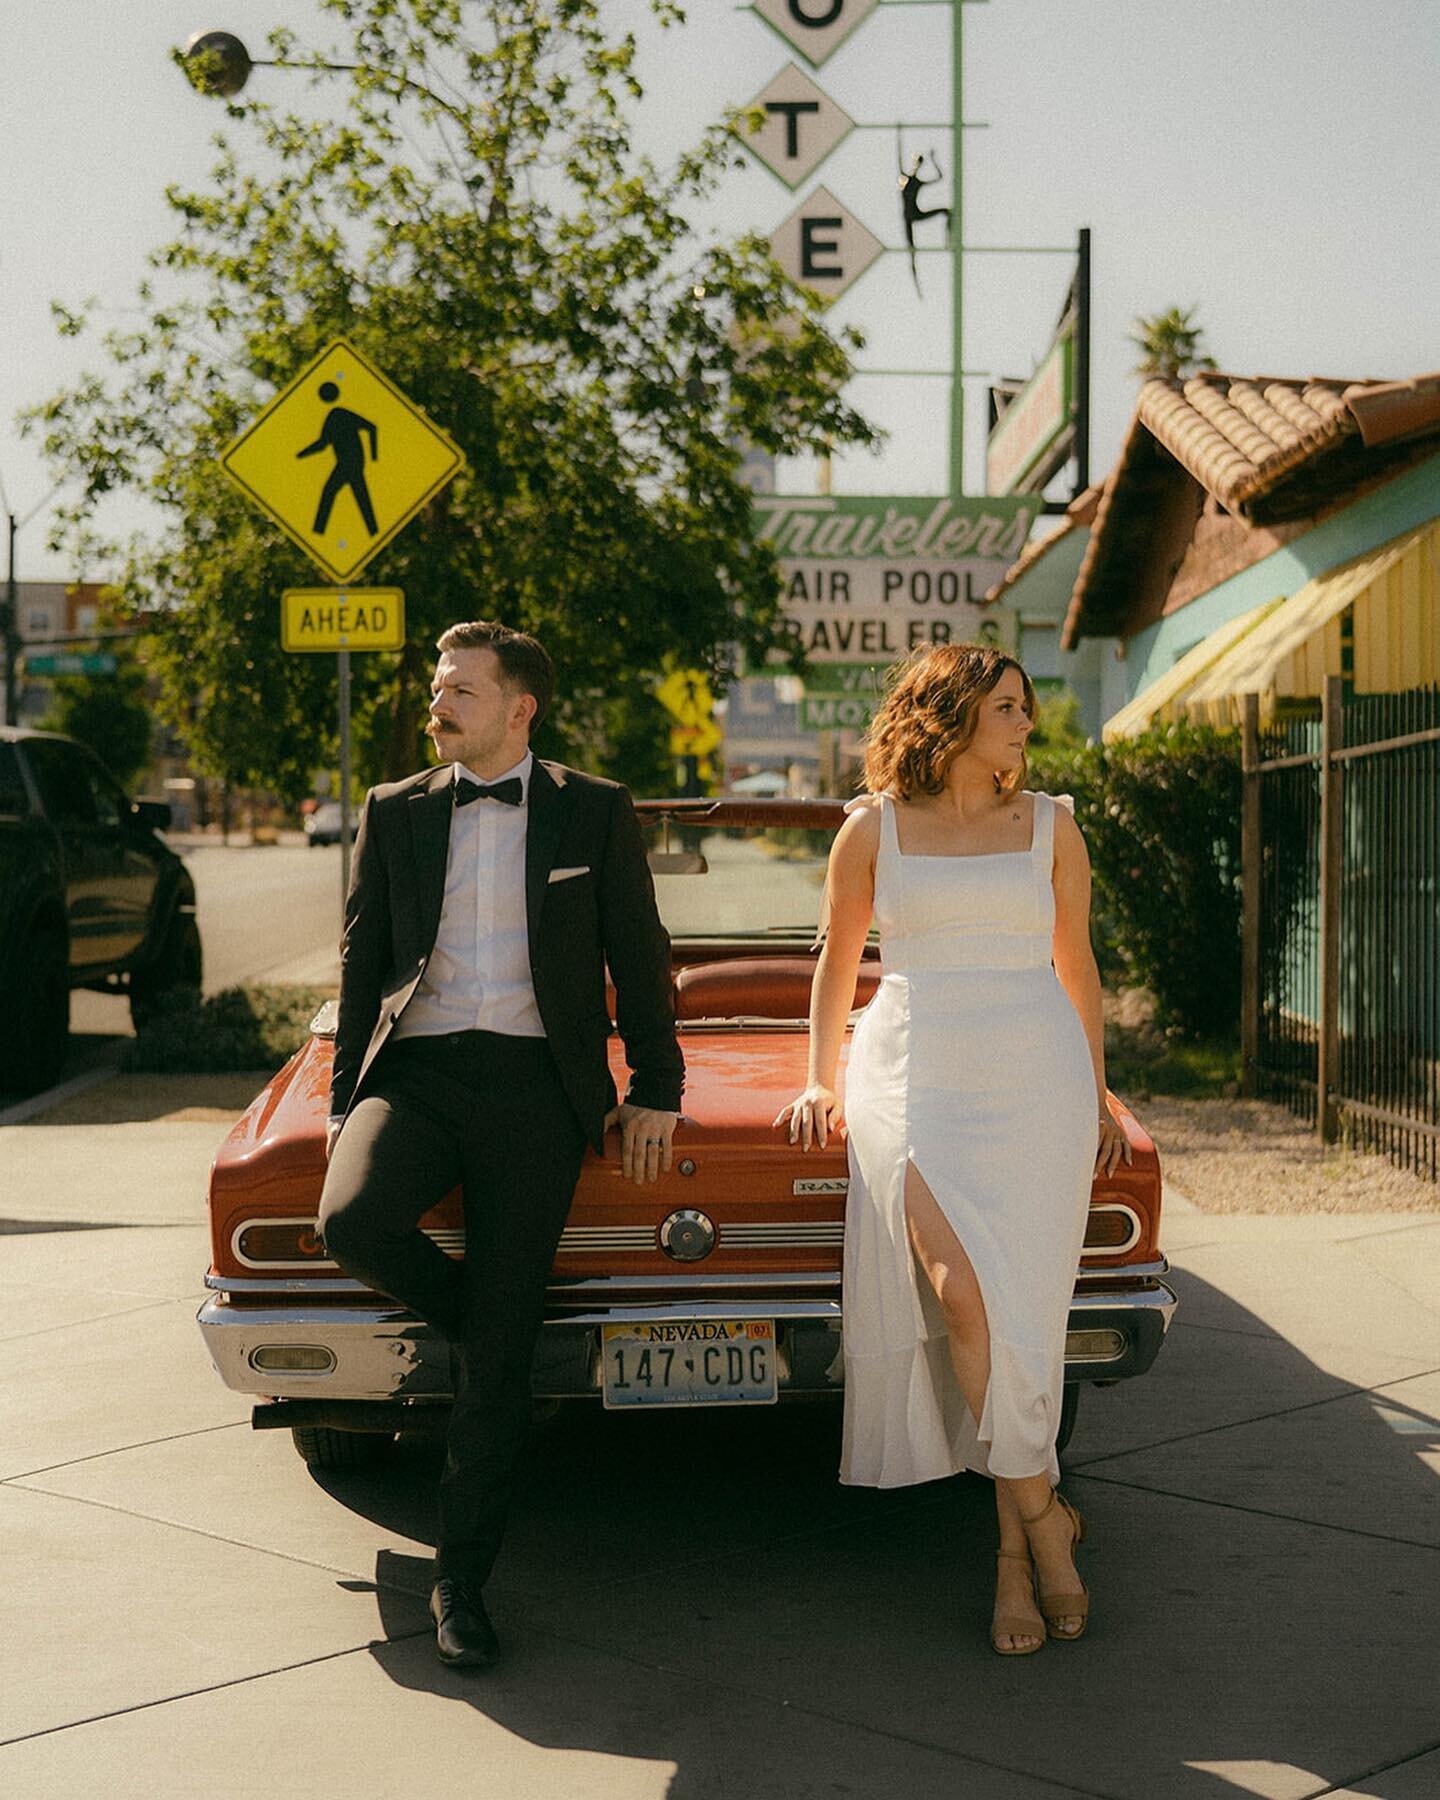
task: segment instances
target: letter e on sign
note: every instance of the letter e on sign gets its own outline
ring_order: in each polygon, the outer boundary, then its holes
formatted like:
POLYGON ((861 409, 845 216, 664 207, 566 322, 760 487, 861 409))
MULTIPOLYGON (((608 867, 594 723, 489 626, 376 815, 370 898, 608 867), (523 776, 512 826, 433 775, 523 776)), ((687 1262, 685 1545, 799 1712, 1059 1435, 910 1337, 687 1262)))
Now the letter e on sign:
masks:
POLYGON ((882 253, 884 245, 824 187, 818 188, 778 227, 771 239, 772 253, 793 282, 814 288, 830 299, 846 291, 882 253))

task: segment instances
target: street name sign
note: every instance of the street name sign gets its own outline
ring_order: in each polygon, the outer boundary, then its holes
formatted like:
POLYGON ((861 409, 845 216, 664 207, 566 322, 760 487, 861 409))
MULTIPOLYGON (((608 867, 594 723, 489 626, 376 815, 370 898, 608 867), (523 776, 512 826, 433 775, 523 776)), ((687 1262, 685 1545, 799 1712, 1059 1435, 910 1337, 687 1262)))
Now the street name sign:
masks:
POLYGON ((335 583, 347 584, 457 472, 465 460, 457 444, 347 340, 337 338, 312 360, 270 403, 219 459, 225 472, 335 583))
POLYGON ((111 653, 54 653, 26 655, 23 660, 25 675, 35 677, 84 676, 108 675, 116 672, 118 659, 111 653))
POLYGON ((885 245, 823 186, 813 191, 773 233, 770 242, 773 255, 793 282, 811 287, 830 300, 845 292, 883 252, 885 245))
POLYGON ((822 65, 845 39, 879 5, 879 0, 753 0, 754 10, 814 66, 822 65))
POLYGON ((404 592, 397 588, 348 589, 344 588, 300 588, 283 590, 282 599, 282 650, 294 653, 332 653, 343 650, 401 650, 405 644, 404 592))
POLYGON ((849 133, 855 121, 794 63, 789 63, 749 105, 764 112, 766 121, 756 130, 740 134, 745 147, 791 188, 804 181, 849 133))

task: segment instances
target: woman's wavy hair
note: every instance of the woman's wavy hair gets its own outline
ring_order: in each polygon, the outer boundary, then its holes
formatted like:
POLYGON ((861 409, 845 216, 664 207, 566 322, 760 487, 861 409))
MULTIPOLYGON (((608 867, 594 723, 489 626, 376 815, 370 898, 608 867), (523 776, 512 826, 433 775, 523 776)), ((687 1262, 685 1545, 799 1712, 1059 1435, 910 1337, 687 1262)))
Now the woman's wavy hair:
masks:
MULTIPOLYGON (((977 643, 924 646, 886 672, 886 694, 866 735, 864 774, 867 790, 909 800, 916 794, 939 795, 951 761, 971 744, 977 725, 980 700, 993 690, 1008 668, 1017 670, 1023 683, 1023 707, 1032 722, 1037 719, 1038 705, 1033 685, 1020 664, 1004 651, 977 643)), ((1008 777, 995 776, 997 793, 1008 796, 1023 788, 1027 770, 1023 754, 1019 769, 1008 777)))

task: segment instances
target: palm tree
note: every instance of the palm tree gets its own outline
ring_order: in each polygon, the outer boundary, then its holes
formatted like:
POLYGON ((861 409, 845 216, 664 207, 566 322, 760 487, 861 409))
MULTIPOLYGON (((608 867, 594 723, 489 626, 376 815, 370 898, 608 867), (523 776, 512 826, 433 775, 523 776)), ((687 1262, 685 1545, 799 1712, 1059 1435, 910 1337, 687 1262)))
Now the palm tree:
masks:
POLYGON ((1138 330, 1127 339, 1142 352, 1142 360, 1134 366, 1134 372, 1142 376, 1175 379, 1200 370, 1214 370, 1217 366, 1213 358, 1201 352, 1199 344, 1204 330, 1193 322, 1196 306, 1185 310, 1173 305, 1168 311, 1150 317, 1140 316, 1134 321, 1138 330))

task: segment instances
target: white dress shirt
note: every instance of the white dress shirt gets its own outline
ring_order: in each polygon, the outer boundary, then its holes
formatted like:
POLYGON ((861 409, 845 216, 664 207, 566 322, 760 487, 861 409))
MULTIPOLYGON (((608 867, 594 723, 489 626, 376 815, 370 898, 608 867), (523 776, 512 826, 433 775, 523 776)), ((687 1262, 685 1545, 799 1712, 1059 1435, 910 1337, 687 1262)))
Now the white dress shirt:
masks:
MULTIPOLYGON (((393 1038, 478 1030, 521 1037, 545 1037, 531 979, 525 894, 525 862, 529 791, 534 756, 528 751, 519 763, 493 779, 519 778, 523 791, 519 806, 484 798, 453 808, 443 904, 435 943, 421 982, 394 1029, 393 1038)), ((468 769, 455 763, 452 780, 478 782, 468 769)))

